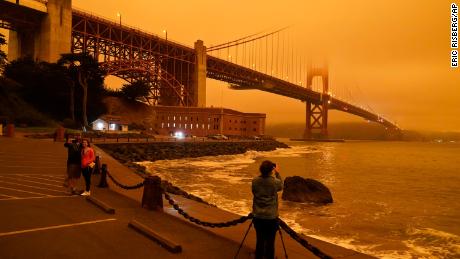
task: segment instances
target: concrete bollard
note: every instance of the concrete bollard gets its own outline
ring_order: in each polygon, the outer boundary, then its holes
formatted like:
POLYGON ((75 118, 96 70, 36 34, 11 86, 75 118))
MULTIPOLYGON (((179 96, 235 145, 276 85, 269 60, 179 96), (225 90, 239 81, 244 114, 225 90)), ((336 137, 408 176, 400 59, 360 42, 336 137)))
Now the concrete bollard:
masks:
POLYGON ((99 188, 106 188, 108 187, 107 180, 107 166, 106 164, 102 164, 101 168, 101 172, 100 181, 98 185, 99 188))
POLYGON ((95 166, 93 170, 93 174, 97 174, 96 175, 101 173, 101 159, 99 155, 97 155, 95 159, 95 166))
POLYGON ((0 136, 4 135, 3 134, 3 124, 0 123, 0 136))
POLYGON ((65 128, 61 126, 56 129, 55 141, 62 141, 60 142, 64 141, 65 135, 65 128))
POLYGON ((163 201, 162 194, 161 181, 160 177, 156 176, 148 176, 144 181, 144 190, 142 200, 142 207, 151 210, 163 211, 163 201))
POLYGON ((15 133, 15 128, 14 124, 7 124, 6 129, 6 136, 9 137, 14 137, 15 133))

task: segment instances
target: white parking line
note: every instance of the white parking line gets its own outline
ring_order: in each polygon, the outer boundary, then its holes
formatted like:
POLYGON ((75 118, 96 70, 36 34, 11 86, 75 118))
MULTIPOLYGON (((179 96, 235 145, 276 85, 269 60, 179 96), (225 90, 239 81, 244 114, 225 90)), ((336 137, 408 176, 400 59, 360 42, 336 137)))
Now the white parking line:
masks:
POLYGON ((53 179, 64 180, 65 176, 64 177, 64 173, 56 175, 57 174, 41 174, 25 173, 27 174, 19 173, 15 173, 11 174, 3 174, 7 176, 9 175, 13 175, 18 176, 16 175, 23 176, 23 175, 30 176, 36 176, 52 178, 53 179))
POLYGON ((39 231, 55 229, 70 227, 77 226, 92 224, 98 223, 111 221, 115 221, 117 219, 113 218, 108 218, 110 219, 105 219, 92 221, 88 221, 84 222, 69 224, 59 225, 46 227, 29 229, 17 231, 15 231, 0 233, 0 237, 5 236, 20 234, 39 231))
POLYGON ((3 181, 0 180, 0 183, 4 183, 14 185, 26 187, 37 189, 46 190, 55 192, 64 193, 68 193, 61 190, 49 189, 47 188, 35 186, 26 185, 22 184, 9 182, 3 181))
POLYGON ((59 181, 54 179, 49 179, 38 177, 27 175, 20 175, 21 177, 25 177, 30 178, 42 180, 51 182, 55 182, 60 183, 62 184, 63 180, 59 181))
MULTIPOLYGON (((8 197, 8 199, 15 199, 19 197, 7 195, 5 194, 1 194, 0 192, 0 196, 8 197)), ((3 198, 0 198, 1 201, 3 198)))
MULTIPOLYGON (((48 164, 52 164, 61 165, 63 164, 62 162, 50 161, 46 161, 42 160, 38 161, 26 160, 22 160, 19 162, 24 163, 35 163, 48 164)), ((5 160, 1 159, 0 158, 0 162, 10 162, 13 160, 9 159, 5 160)))
POLYGON ((0 189, 12 190, 14 191, 28 193, 39 195, 47 196, 51 196, 51 195, 40 193, 27 191, 15 189, 6 187, 1 187, 0 185, 0 189))
POLYGON ((35 166, 19 165, 2 165, 0 167, 9 168, 31 168, 48 169, 65 168, 65 166, 35 166))
POLYGON ((62 188, 62 186, 60 185, 56 185, 45 183, 28 180, 18 178, 20 177, 8 176, 4 176, 0 175, 0 177, 7 178, 20 181, 33 183, 41 185, 45 185, 49 186, 62 188))
POLYGON ((50 196, 42 197, 44 196, 36 197, 23 197, 5 198, 0 198, 0 201, 20 200, 38 199, 42 199, 57 198, 77 198, 82 196, 77 195, 71 196, 67 195, 65 196, 50 196))

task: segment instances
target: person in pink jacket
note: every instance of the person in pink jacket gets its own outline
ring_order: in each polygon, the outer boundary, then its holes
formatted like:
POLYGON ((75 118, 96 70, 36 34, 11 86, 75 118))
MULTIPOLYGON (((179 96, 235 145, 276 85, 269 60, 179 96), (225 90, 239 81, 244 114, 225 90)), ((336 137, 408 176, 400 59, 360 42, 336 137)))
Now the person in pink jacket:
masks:
POLYGON ((90 195, 91 175, 94 165, 95 157, 94 150, 90 147, 90 143, 88 139, 83 139, 82 141, 81 158, 81 163, 82 173, 84 177, 85 181, 86 188, 84 192, 80 195, 84 196, 88 196, 90 195))

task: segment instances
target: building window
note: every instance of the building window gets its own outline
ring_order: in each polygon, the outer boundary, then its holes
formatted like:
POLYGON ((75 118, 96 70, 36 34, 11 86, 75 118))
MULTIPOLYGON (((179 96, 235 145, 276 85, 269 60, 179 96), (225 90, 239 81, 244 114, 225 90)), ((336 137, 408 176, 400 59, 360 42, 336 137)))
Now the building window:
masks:
POLYGON ((185 120, 186 122, 188 118, 186 117, 188 116, 185 116, 185 120))
POLYGON ((187 128, 187 124, 184 124, 185 128, 186 130, 187 128))
POLYGON ((190 129, 193 129, 193 124, 190 124, 190 129))
POLYGON ((199 128, 199 124, 197 122, 196 127, 198 130, 199 128))
POLYGON ((202 124, 202 129, 206 128, 205 127, 205 124, 202 124))
POLYGON ((170 124, 168 122, 167 125, 168 129, 170 126, 170 124))
POLYGON ((174 122, 176 120, 176 116, 174 116, 173 118, 174 122))
POLYGON ((164 123, 161 123, 161 128, 164 128, 164 123))
POLYGON ((209 131, 210 127, 210 124, 207 124, 207 128, 209 131))
POLYGON ((232 121, 233 120, 229 120, 230 124, 232 121))
POLYGON ((174 129, 176 126, 176 124, 174 122, 173 125, 174 129))

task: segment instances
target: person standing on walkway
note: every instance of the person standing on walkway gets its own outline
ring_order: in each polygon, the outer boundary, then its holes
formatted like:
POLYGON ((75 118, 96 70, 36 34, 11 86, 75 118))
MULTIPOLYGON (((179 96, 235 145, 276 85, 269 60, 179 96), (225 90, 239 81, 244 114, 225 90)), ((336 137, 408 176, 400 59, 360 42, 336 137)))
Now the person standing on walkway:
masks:
POLYGON ((78 135, 72 142, 68 137, 64 143, 64 147, 68 149, 67 168, 67 184, 72 195, 76 193, 76 181, 80 178, 81 174, 81 147, 80 138, 78 135))
POLYGON ((82 173, 85 180, 85 184, 86 188, 84 192, 80 195, 85 196, 89 196, 90 194, 91 176, 92 170, 94 167, 95 156, 94 151, 90 146, 90 143, 88 139, 83 139, 82 141, 81 158, 81 163, 82 173))
POLYGON ((278 217, 278 192, 282 190, 283 186, 283 181, 279 173, 279 167, 274 163, 268 160, 266 160, 261 163, 259 170, 261 174, 252 180, 253 206, 253 210, 252 212, 254 217, 253 221, 256 232, 256 259, 260 259, 264 258, 269 259, 273 259, 275 251, 274 246, 275 242, 276 232, 279 228, 278 217))

